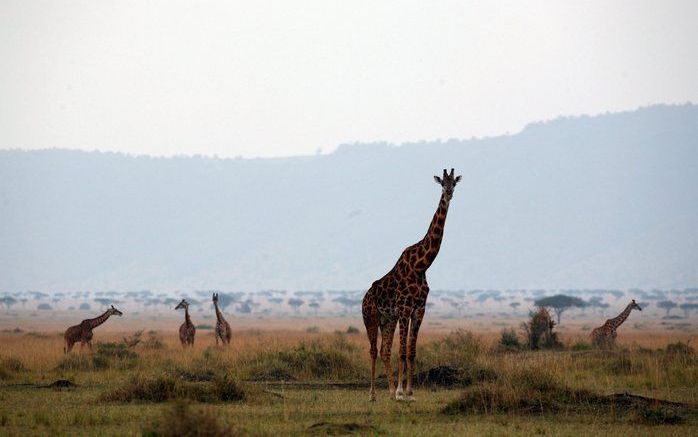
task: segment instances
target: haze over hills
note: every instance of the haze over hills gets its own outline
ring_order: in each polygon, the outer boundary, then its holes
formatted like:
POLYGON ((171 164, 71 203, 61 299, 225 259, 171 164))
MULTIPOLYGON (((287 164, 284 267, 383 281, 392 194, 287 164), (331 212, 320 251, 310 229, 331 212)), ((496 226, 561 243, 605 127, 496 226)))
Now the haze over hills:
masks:
POLYGON ((451 203, 442 250, 428 274, 431 288, 684 288, 698 283, 698 105, 657 106, 621 113, 559 119, 529 125, 521 133, 493 138, 393 145, 383 144, 343 145, 330 155, 254 160, 189 157, 166 158, 134 157, 121 154, 59 150, 34 151, 0 150, 0 291, 39 289, 46 291, 94 290, 289 289, 364 289, 393 266, 403 248, 422 238, 439 200, 440 189, 431 176, 453 166, 463 177, 451 203))

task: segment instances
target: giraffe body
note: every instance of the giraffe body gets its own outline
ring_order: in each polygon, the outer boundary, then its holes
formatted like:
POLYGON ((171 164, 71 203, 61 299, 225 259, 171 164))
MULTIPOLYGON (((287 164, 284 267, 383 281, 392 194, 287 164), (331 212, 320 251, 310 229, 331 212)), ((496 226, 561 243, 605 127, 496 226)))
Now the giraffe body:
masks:
POLYGON ((92 348, 93 329, 102 324, 112 315, 122 316, 124 314, 121 312, 112 305, 106 312, 96 318, 83 320, 79 325, 72 326, 67 329, 64 335, 65 344, 64 353, 67 353, 71 351, 75 343, 80 342, 82 348, 86 343, 91 350, 92 348))
POLYGON ((214 305, 216 313, 217 321, 215 329, 215 334, 216 342, 217 346, 220 339, 222 345, 229 345, 232 337, 232 332, 229 323, 224 319, 223 315, 218 306, 218 294, 214 293, 212 298, 214 305))
POLYGON ((635 309, 642 311, 641 307, 633 299, 629 305, 616 317, 608 320, 601 326, 594 329, 590 335, 592 343, 593 344, 598 347, 614 347, 617 334, 617 329, 628 317, 631 311, 635 309))
POLYGON ((189 304, 184 298, 174 309, 185 309, 185 322, 181 325, 179 329, 179 333, 180 341, 183 347, 189 346, 193 346, 194 342, 196 329, 190 318, 188 310, 189 304))
POLYGON ((439 205, 425 237, 417 243, 405 249, 395 265, 385 276, 374 282, 365 295, 362 304, 362 313, 370 345, 371 369, 371 385, 369 399, 375 401, 375 366, 378 353, 377 341, 379 332, 382 336, 380 353, 388 378, 390 394, 400 400, 412 400, 412 374, 416 352, 416 344, 419 330, 424 316, 429 289, 425 273, 436 257, 440 248, 447 212, 454 188, 462 176, 455 177, 453 168, 450 175, 444 169, 443 178, 435 177, 436 182, 440 184, 443 189, 439 205), (395 330, 398 325, 400 329, 400 341, 397 389, 394 382, 392 368, 390 363, 392 343, 395 330), (404 372, 407 374, 405 392, 402 385, 404 372))

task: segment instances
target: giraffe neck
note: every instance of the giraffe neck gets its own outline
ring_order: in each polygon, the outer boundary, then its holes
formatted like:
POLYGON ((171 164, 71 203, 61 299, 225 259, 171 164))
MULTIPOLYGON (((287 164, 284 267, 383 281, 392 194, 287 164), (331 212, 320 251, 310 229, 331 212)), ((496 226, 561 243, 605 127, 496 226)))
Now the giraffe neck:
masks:
POLYGON ((109 311, 108 311, 103 314, 93 319, 90 319, 86 320, 86 323, 89 328, 89 329, 93 329, 102 324, 110 317, 109 311))
POLYGON ((617 317, 614 318, 609 320, 611 326, 615 329, 619 327, 628 317, 632 309, 632 308, 631 304, 629 304, 624 311, 620 313, 617 317))
POLYGON ((426 235, 420 243, 420 254, 423 254, 424 264, 423 270, 426 271, 433 262, 438 254, 442 242, 445 223, 450 201, 446 199, 445 194, 442 193, 438 207, 431 222, 426 235))
POLYGON ((217 302, 214 302, 215 312, 216 310, 216 315, 218 322, 224 321, 224 317, 223 316, 219 309, 218 304, 217 302))
POLYGON ((189 307, 185 307, 185 322, 187 325, 191 325, 192 323, 189 315, 188 308, 189 307))

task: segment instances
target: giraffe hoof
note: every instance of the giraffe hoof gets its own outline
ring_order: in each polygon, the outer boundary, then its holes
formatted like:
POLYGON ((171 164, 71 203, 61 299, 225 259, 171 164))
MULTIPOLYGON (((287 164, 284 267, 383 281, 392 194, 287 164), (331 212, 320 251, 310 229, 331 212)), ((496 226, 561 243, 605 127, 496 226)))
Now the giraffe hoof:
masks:
POLYGON ((405 397, 403 392, 401 391, 397 391, 395 395, 395 399, 398 401, 402 401, 405 400, 405 397))
POLYGON ((369 401, 371 402, 375 402, 376 400, 376 394, 374 393, 370 393, 369 396, 369 401))
POLYGON ((415 396, 410 395, 408 396, 406 396, 404 400, 408 402, 414 402, 417 400, 413 397, 415 396))

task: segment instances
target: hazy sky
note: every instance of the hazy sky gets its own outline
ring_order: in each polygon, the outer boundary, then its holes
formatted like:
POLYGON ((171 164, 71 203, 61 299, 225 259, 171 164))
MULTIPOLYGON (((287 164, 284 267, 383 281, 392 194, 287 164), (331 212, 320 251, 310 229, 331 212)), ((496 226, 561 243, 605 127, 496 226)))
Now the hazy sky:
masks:
POLYGON ((673 1, 495 2, 259 1, 240 2, 142 1, 0 1, 0 148, 37 148, 56 147, 109 150, 160 155, 199 154, 226 156, 280 156, 332 151, 339 143, 383 140, 391 142, 503 134, 520 130, 527 122, 567 115, 623 110, 654 103, 698 102, 698 1, 673 1))

